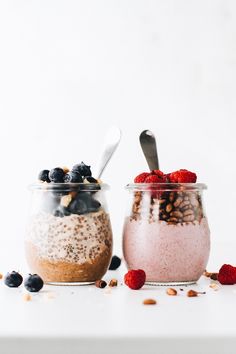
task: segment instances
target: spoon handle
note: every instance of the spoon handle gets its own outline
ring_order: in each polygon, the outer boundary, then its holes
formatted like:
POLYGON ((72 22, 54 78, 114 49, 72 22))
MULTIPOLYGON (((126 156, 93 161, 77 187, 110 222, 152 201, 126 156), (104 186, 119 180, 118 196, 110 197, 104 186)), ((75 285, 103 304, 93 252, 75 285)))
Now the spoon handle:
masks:
POLYGON ((159 169, 159 164, 157 150, 156 146, 156 142, 154 134, 150 131, 149 130, 145 130, 140 134, 140 138, 139 136, 141 147, 147 162, 150 170, 155 170, 159 169))
POLYGON ((100 178, 104 171, 107 165, 115 151, 118 146, 120 142, 121 136, 121 130, 117 127, 113 127, 107 132, 104 143, 104 148, 102 153, 100 159, 97 170, 97 178, 100 178))

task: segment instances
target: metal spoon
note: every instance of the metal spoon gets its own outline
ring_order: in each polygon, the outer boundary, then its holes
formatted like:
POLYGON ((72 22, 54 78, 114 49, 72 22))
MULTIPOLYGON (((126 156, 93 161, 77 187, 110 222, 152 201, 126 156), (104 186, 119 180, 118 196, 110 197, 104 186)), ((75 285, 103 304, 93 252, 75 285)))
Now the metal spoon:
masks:
POLYGON ((139 139, 140 141, 141 147, 147 162, 150 170, 155 170, 159 169, 158 155, 157 153, 156 142, 154 134, 150 131, 148 130, 144 130, 140 135, 139 139))
POLYGON ((104 146, 104 148, 99 161, 97 169, 97 178, 100 178, 104 171, 107 165, 115 151, 119 144, 121 137, 121 130, 117 127, 112 127, 107 133, 105 137, 104 146))

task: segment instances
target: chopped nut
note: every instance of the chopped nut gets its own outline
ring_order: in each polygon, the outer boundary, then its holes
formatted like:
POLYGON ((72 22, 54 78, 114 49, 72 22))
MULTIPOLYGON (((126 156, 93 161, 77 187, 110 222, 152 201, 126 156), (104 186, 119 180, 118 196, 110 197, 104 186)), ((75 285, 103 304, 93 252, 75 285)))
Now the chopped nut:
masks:
POLYGON ((0 279, 4 278, 3 277, 3 276, 0 272, 0 279))
POLYGON ((205 294, 205 292, 198 292, 194 290, 193 291, 192 289, 188 291, 187 294, 188 297, 195 297, 199 295, 197 294, 205 294))
POLYGON ((173 208, 172 204, 168 204, 166 207, 166 211, 167 213, 171 212, 171 211, 173 208))
POLYGON ((218 273, 216 272, 207 272, 206 269, 203 273, 204 276, 208 277, 213 280, 218 280, 218 273))
POLYGON ((143 302, 144 305, 155 305, 157 303, 156 300, 152 299, 145 299, 143 302))
POLYGON ((215 283, 212 283, 208 286, 211 288, 216 291, 219 290, 219 286, 215 283))
POLYGON ((65 174, 69 172, 70 171, 68 167, 64 167, 62 168, 65 174))
POLYGON ((176 218, 182 218, 183 216, 182 212, 178 211, 174 211, 170 213, 170 216, 176 218))
POLYGON ((187 296, 190 297, 194 297, 198 296, 198 292, 194 290, 190 290, 187 292, 187 296))
POLYGON ((178 207, 181 203, 183 200, 181 197, 178 197, 174 203, 174 207, 178 207))
POLYGON ((107 284, 104 280, 98 280, 95 282, 95 286, 99 288, 104 288, 108 285, 107 284))
POLYGON ((210 278, 213 280, 218 280, 218 273, 211 273, 210 278))
POLYGON ((186 215, 188 216, 184 216, 183 219, 184 222, 189 222, 194 220, 194 215, 186 215))
POLYGON ((67 207, 70 203, 72 199, 72 195, 70 194, 63 196, 61 198, 60 204, 65 207, 67 207))
POLYGON ((109 283, 110 288, 111 287, 114 287, 118 285, 118 283, 116 279, 111 279, 109 283))
POLYGON ((167 294, 171 296, 176 296, 177 294, 177 290, 173 288, 168 288, 166 291, 167 294))
POLYGON ((29 293, 25 293, 23 296, 23 300, 26 301, 31 301, 32 299, 31 295, 29 293))

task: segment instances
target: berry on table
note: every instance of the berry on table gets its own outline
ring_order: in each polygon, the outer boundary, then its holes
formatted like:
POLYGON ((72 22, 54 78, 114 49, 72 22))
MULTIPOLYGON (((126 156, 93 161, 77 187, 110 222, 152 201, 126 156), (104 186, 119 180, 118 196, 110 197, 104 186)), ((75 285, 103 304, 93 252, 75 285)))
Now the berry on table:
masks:
POLYGON ((67 183, 83 183, 83 180, 81 175, 76 171, 72 171, 70 172, 66 174, 65 174, 64 178, 64 182, 67 183))
POLYGON ((218 280, 221 284, 226 285, 231 285, 236 284, 236 267, 233 266, 228 264, 224 264, 220 269, 218 275, 218 280))
POLYGON ((109 268, 109 270, 114 270, 118 269, 121 264, 121 259, 117 256, 115 254, 112 258, 109 268))
POLYGON ((30 292, 37 292, 43 288, 44 283, 42 279, 39 275, 35 274, 29 274, 29 276, 25 279, 24 284, 25 288, 30 292))
POLYGON ((86 176, 90 176, 92 175, 91 171, 90 166, 89 166, 85 164, 83 163, 85 162, 81 162, 81 163, 74 166, 73 165, 72 171, 74 171, 78 172, 81 176, 86 177, 86 176))
POLYGON ((50 183, 49 174, 49 170, 44 170, 40 171, 40 172, 38 176, 38 178, 40 181, 50 183))
POLYGON ((49 173, 49 177, 50 181, 54 182, 55 183, 63 183, 64 181, 64 176, 65 174, 62 168, 58 167, 51 169, 49 173))
POLYGON ((12 273, 7 273, 7 274, 4 279, 4 283, 9 287, 19 287, 21 284, 23 280, 23 278, 18 272, 14 271, 10 272, 12 273))
POLYGON ((124 280, 126 285, 133 290, 137 290, 141 288, 144 284, 146 280, 146 275, 144 271, 144 270, 139 269, 137 270, 129 270, 125 275, 124 280))

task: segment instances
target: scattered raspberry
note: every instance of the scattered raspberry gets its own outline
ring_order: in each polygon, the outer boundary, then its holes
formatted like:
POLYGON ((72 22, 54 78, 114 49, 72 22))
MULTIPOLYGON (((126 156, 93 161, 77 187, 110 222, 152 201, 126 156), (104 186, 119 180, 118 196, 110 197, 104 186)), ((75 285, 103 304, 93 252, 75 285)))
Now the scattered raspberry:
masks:
POLYGON ((196 174, 192 172, 185 169, 180 169, 180 170, 173 172, 169 174, 169 179, 171 183, 195 183, 197 179, 197 178, 196 174))
POLYGON ((220 268, 218 276, 218 280, 221 284, 226 285, 231 285, 236 284, 236 267, 234 267, 228 264, 225 264, 220 268))
POLYGON ((150 175, 145 179, 145 183, 163 183, 163 179, 159 177, 156 175, 150 175))
POLYGON ((134 290, 137 290, 141 288, 144 284, 146 279, 146 275, 144 271, 140 269, 136 270, 129 270, 128 273, 125 274, 124 279, 126 285, 130 288, 134 290))
POLYGON ((149 173, 143 172, 145 173, 142 173, 135 177, 134 182, 135 183, 145 183, 145 179, 151 174, 149 173))

